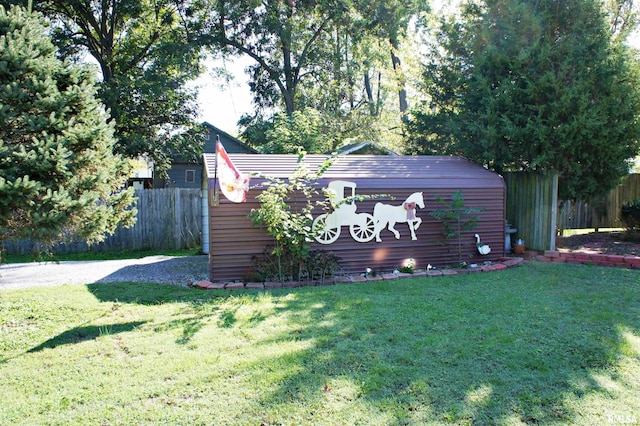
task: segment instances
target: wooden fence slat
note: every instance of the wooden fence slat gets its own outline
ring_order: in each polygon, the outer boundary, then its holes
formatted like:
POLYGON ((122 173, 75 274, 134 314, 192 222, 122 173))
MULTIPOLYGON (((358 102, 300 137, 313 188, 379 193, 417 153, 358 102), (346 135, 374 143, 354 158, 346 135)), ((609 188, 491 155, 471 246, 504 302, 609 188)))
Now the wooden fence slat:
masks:
POLYGON ((510 222, 517 230, 514 238, 524 239, 528 248, 538 250, 549 250, 555 247, 555 200, 557 196, 557 175, 553 174, 523 173, 504 173, 506 188, 506 216, 510 222))
POLYGON ((620 228, 622 225, 619 219, 619 214, 623 204, 630 201, 640 199, 640 174, 629 174, 622 182, 619 186, 611 191, 601 199, 592 203, 588 203, 583 201, 574 201, 564 200, 558 202, 558 215, 557 226, 559 230, 568 229, 601 228, 620 228))
MULTIPOLYGON (((51 249, 56 253, 82 252, 90 250, 110 252, 114 251, 129 250, 176 249, 200 247, 202 242, 202 220, 201 189, 167 188, 136 190, 135 195, 137 199, 137 220, 135 225, 128 229, 120 228, 112 235, 106 238, 104 242, 87 247, 86 243, 59 244, 51 249)), ((5 241, 3 245, 8 254, 28 254, 34 252, 34 243, 30 241, 5 241)))
POLYGON ((601 199, 590 203, 568 200, 557 200, 557 175, 548 175, 529 173, 506 173, 504 177, 506 186, 506 217, 518 231, 514 238, 521 238, 526 241, 528 247, 537 250, 549 250, 555 249, 555 236, 557 231, 565 229, 600 228, 615 228, 622 227, 619 218, 619 213, 623 204, 632 200, 640 199, 640 174, 633 174, 626 177, 620 185, 601 199))

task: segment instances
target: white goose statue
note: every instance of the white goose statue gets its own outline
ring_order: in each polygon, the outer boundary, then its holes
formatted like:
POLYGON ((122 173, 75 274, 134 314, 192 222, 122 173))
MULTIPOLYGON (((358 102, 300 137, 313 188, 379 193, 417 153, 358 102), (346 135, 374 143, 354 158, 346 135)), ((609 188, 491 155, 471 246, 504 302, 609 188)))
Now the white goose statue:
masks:
POLYGON ((480 242, 480 238, 479 234, 475 234, 476 242, 476 244, 478 251, 481 255, 486 255, 490 253, 491 249, 488 245, 485 244, 480 242))

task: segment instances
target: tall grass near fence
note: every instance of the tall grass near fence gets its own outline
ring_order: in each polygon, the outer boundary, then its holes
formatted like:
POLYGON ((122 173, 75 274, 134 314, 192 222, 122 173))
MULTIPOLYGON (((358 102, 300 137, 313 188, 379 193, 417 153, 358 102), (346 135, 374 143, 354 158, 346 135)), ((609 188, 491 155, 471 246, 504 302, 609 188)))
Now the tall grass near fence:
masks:
MULTIPOLYGON (((201 194, 200 189, 168 188, 136 190, 137 206, 138 211, 136 224, 132 228, 126 229, 119 229, 103 242, 89 247, 84 243, 61 244, 52 248, 52 252, 59 253, 83 252, 88 250, 103 251, 176 249, 191 248, 201 246, 202 239, 201 194)), ((28 254, 39 248, 33 241, 8 241, 3 243, 8 254, 28 254)))

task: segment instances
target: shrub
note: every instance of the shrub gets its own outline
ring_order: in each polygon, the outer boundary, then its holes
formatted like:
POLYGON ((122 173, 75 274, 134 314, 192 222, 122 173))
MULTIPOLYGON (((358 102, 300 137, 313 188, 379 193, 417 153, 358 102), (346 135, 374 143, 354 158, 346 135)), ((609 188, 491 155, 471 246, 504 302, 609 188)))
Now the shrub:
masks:
POLYGON ((620 219, 625 229, 628 238, 636 241, 640 241, 640 200, 634 200, 624 204, 621 208, 620 219))
POLYGON ((283 281, 319 281, 324 283, 326 279, 334 277, 341 271, 340 264, 340 258, 333 253, 320 250, 311 250, 301 259, 296 258, 286 248, 280 257, 274 254, 272 249, 267 248, 262 256, 252 258, 253 268, 245 272, 243 279, 248 282, 283 281))
POLYGON ((443 234, 446 241, 453 239, 457 242, 458 263, 462 263, 462 237, 463 233, 473 231, 477 225, 479 218, 478 213, 482 212, 484 208, 467 207, 464 203, 463 193, 459 190, 453 193, 449 203, 440 196, 436 196, 436 201, 441 204, 444 208, 436 209, 429 213, 432 217, 440 220, 444 226, 444 230, 443 234))
POLYGON ((336 160, 336 156, 329 157, 320 165, 315 173, 310 172, 306 167, 303 160, 306 153, 300 148, 298 158, 298 165, 296 169, 288 179, 281 179, 270 176, 260 176, 266 180, 261 186, 265 189, 256 197, 260 203, 260 208, 250 210, 249 217, 253 224, 264 228, 267 233, 273 237, 274 245, 269 251, 270 256, 266 256, 265 264, 272 264, 275 269, 273 273, 275 279, 283 281, 297 275, 299 271, 303 269, 305 260, 309 259, 309 251, 315 235, 312 227, 313 219, 312 212, 318 204, 325 209, 327 202, 314 202, 314 198, 320 193, 317 182, 324 173, 336 160))

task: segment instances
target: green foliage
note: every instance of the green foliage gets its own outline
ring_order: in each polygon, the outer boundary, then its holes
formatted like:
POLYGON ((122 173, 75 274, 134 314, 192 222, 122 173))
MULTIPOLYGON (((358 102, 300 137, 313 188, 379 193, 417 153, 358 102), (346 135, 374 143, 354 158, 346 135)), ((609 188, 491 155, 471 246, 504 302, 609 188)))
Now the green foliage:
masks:
POLYGON ((135 209, 130 208, 133 202, 133 190, 122 191, 128 175, 128 163, 113 153, 113 127, 107 123, 107 116, 102 105, 96 100, 95 77, 89 69, 62 62, 55 57, 56 50, 48 38, 38 16, 18 7, 12 7, 8 12, 0 6, 0 81, 4 82, 0 90, 0 241, 15 238, 29 238, 35 241, 51 243, 79 237, 90 243, 100 241, 119 226, 131 226, 135 217, 135 209))
POLYGON ((408 273, 413 274, 415 271, 415 259, 411 258, 410 257, 403 265, 398 267, 396 271, 403 273, 408 273))
POLYGON ((434 210, 429 213, 432 217, 440 220, 444 226, 443 234, 446 240, 455 239, 457 244, 458 258, 458 262, 462 263, 462 239, 463 233, 473 231, 477 225, 479 218, 477 214, 483 211, 483 208, 467 207, 464 204, 464 199, 461 191, 457 191, 452 194, 450 203, 439 196, 436 196, 436 201, 445 207, 443 208, 434 210))
POLYGON ((197 10, 206 36, 213 47, 235 54, 246 54, 255 60, 255 65, 248 70, 251 76, 251 86, 255 103, 262 108, 270 108, 282 106, 288 114, 297 110, 296 97, 300 83, 305 80, 311 80, 315 71, 322 72, 319 58, 327 56, 323 52, 330 37, 333 26, 340 18, 349 16, 347 2, 285 2, 270 0, 262 2, 223 0, 202 0, 197 10))
POLYGON ((626 203, 621 207, 620 215, 620 219, 625 229, 628 238, 634 240, 640 240, 640 200, 634 200, 626 203))
POLYGON ((278 256, 268 249, 263 255, 254 259, 252 268, 244 274, 243 279, 246 282, 291 281, 308 282, 324 282, 335 275, 340 269, 340 258, 333 253, 320 250, 311 250, 302 259, 298 259, 290 253, 285 252, 278 256))
POLYGON ((640 7, 632 0, 605 0, 603 4, 609 23, 611 31, 616 40, 624 41, 628 41, 635 36, 634 32, 637 30, 640 16, 640 7))
POLYGON ((579 198, 587 200, 611 190, 628 171, 627 160, 638 154, 640 135, 640 74, 628 47, 614 41, 598 0, 573 0, 562 2, 527 2, 519 0, 489 0, 480 4, 468 3, 459 16, 442 22, 436 37, 441 43, 432 47, 424 75, 425 101, 413 114, 409 124, 413 152, 461 155, 497 171, 556 171, 560 172, 559 197, 563 199, 579 198))
POLYGON ((284 259, 288 258, 298 271, 308 256, 311 243, 315 236, 312 227, 313 219, 312 212, 318 204, 326 206, 327 201, 319 202, 313 202, 319 194, 319 188, 315 183, 336 160, 335 156, 329 157, 320 165, 315 173, 309 171, 304 162, 305 151, 299 149, 298 166, 289 178, 285 180, 269 176, 259 176, 266 181, 261 185, 266 188, 256 197, 260 203, 260 207, 251 211, 249 217, 253 224, 264 228, 274 239, 274 245, 271 252, 276 258, 276 279, 283 280, 288 276, 294 275, 293 271, 285 267, 284 259))
POLYGON ((214 50, 220 49, 226 53, 249 56, 254 61, 247 71, 256 111, 252 117, 245 117, 241 120, 250 144, 262 150, 260 132, 253 130, 254 125, 260 130, 265 121, 277 126, 269 116, 274 111, 289 115, 309 109, 319 111, 329 139, 346 140, 351 142, 377 141, 397 150, 401 142, 401 111, 392 97, 396 93, 406 93, 407 77, 399 66, 399 58, 408 52, 401 50, 411 22, 428 8, 424 0, 399 1, 395 0, 378 0, 371 2, 334 1, 286 2, 271 0, 260 2, 240 2, 232 0, 202 0, 203 8, 198 10, 206 38, 214 50))
POLYGON ((260 151, 264 153, 275 154, 288 154, 297 153, 300 147, 306 152, 314 154, 319 154, 333 151, 335 147, 335 136, 327 132, 326 123, 319 111, 311 108, 306 108, 301 111, 296 111, 291 114, 281 113, 276 114, 274 121, 274 126, 266 132, 266 144, 260 147, 260 151))
POLYGON ((155 170, 162 175, 170 165, 170 157, 177 155, 190 159, 197 159, 201 152, 204 131, 196 122, 198 112, 196 91, 187 84, 201 72, 199 44, 190 37, 186 24, 188 12, 184 3, 171 0, 138 0, 100 1, 34 0, 34 7, 56 23, 50 27, 60 56, 79 60, 88 53, 98 63, 102 78, 98 93, 114 121, 116 139, 115 152, 131 158, 144 155, 154 163, 155 170))
POLYGON ((401 266, 398 268, 398 272, 404 273, 408 273, 413 274, 415 271, 415 267, 412 265, 404 265, 406 266, 401 266))

